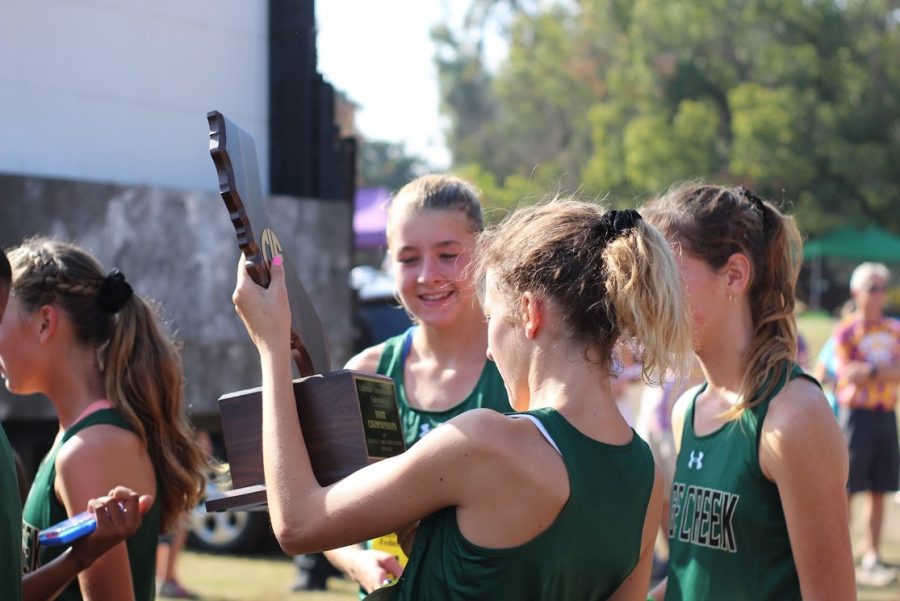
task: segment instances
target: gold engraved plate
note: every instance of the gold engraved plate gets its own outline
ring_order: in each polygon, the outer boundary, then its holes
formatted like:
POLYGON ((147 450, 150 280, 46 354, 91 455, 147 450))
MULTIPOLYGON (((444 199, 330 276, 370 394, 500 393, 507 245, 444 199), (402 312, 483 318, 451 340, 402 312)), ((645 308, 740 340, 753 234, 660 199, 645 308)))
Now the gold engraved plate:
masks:
POLYGON ((402 453, 405 447, 402 429, 395 394, 395 388, 393 383, 363 377, 358 374, 354 374, 368 456, 372 458, 386 458, 402 453))

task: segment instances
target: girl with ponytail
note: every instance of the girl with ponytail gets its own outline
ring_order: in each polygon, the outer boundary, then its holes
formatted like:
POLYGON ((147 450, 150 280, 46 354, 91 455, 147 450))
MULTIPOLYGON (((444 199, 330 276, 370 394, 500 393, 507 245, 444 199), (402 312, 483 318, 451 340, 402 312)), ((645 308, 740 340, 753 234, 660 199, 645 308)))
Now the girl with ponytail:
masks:
POLYGON ((39 548, 36 532, 83 510, 88 500, 121 484, 155 499, 136 534, 101 557, 58 597, 63 600, 152 599, 155 595, 154 568, 157 538, 161 530, 170 530, 181 516, 198 502, 202 490, 204 457, 191 432, 181 403, 182 373, 178 351, 157 323, 152 306, 135 292, 118 270, 105 274, 96 260, 78 247, 50 239, 34 237, 9 252, 12 274, 9 302, 0 325, 0 364, 9 391, 18 394, 44 393, 52 401, 61 426, 57 439, 38 471, 22 513, 26 573, 48 563, 64 550, 57 547, 39 548))
POLYGON ((642 209, 649 222, 659 227, 672 244, 688 294, 693 323, 693 342, 706 382, 684 393, 673 409, 672 426, 678 454, 670 503, 668 580, 653 593, 656 600, 771 599, 856 599, 848 523, 847 495, 848 457, 841 433, 818 383, 797 366, 797 333, 794 318, 794 291, 803 251, 795 221, 745 188, 692 184, 674 188, 642 209))
POLYGON ((505 415, 485 409, 473 409, 432 430, 401 456, 375 463, 328 487, 320 487, 312 474, 292 395, 288 332, 289 316, 282 267, 274 260, 270 288, 258 288, 240 268, 234 301, 260 353, 263 369, 263 455, 270 513, 277 538, 287 553, 316 551, 395 531, 422 520, 414 534, 409 562, 397 586, 376 590, 377 598, 446 600, 505 599, 530 600, 588 599, 645 600, 649 583, 652 552, 664 496, 649 448, 623 420, 610 387, 614 372, 613 350, 618 342, 635 342, 648 379, 682 365, 690 352, 690 326, 674 259, 664 238, 635 212, 605 212, 596 205, 565 199, 519 210, 498 227, 480 236, 475 260, 484 291, 482 308, 488 321, 488 355, 503 376, 512 405, 522 413, 505 415))

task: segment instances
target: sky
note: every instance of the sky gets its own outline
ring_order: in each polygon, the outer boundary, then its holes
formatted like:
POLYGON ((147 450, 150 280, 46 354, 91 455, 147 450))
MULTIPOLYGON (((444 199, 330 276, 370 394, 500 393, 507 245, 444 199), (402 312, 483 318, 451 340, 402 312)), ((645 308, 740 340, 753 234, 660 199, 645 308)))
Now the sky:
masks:
POLYGON ((435 67, 433 63, 434 46, 429 37, 429 31, 432 25, 447 17, 447 9, 441 0, 320 0, 316 3, 317 41, 319 70, 328 81, 359 105, 356 116, 357 127, 368 140, 404 142, 407 153, 420 156, 437 168, 447 167, 450 161, 442 132, 435 67))

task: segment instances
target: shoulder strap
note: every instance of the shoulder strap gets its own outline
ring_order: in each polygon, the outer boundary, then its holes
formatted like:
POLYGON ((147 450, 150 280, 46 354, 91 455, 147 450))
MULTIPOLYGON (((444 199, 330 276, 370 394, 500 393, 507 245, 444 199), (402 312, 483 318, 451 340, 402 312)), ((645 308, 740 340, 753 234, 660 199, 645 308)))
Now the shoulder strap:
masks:
POLYGON ((398 365, 402 368, 404 357, 404 348, 409 337, 411 343, 410 330, 405 332, 391 337, 382 342, 383 347, 379 357, 375 372, 384 375, 391 375, 388 373, 398 365))
POLYGON ((401 364, 404 365, 408 357, 411 347, 416 326, 412 326, 406 331, 403 342, 401 350, 401 364))
POLYGON ((549 444, 562 456, 562 452, 539 418, 534 415, 526 413, 513 413, 506 416, 514 419, 525 418, 532 422, 549 444))
POLYGON ((781 391, 788 382, 798 378, 803 378, 813 383, 821 389, 821 384, 812 376, 808 374, 797 364, 793 362, 790 366, 785 379, 784 372, 780 375, 781 383, 765 401, 750 410, 756 415, 757 424, 755 435, 757 450, 760 444, 764 421, 767 415, 771 400, 781 391))
POLYGON ((689 404, 684 413, 682 424, 681 441, 681 446, 684 447, 685 435, 688 432, 692 438, 695 437, 693 425, 697 397, 707 388, 708 384, 705 380, 703 383, 691 387, 681 395, 689 395, 689 404))
POLYGON ((100 399, 92 403, 87 407, 84 410, 73 422, 73 424, 77 423, 91 414, 102 409, 111 409, 115 407, 112 402, 106 399, 100 399))
POLYGON ((131 431, 132 429, 122 416, 115 409, 109 408, 105 408, 93 412, 68 428, 65 432, 63 436, 60 444, 64 443, 77 433, 91 426, 103 424, 116 426, 131 431))
POLYGON ((794 364, 791 370, 789 378, 791 380, 798 378, 802 378, 807 380, 813 383, 821 389, 821 384, 816 378, 811 375, 807 373, 798 365, 794 364))

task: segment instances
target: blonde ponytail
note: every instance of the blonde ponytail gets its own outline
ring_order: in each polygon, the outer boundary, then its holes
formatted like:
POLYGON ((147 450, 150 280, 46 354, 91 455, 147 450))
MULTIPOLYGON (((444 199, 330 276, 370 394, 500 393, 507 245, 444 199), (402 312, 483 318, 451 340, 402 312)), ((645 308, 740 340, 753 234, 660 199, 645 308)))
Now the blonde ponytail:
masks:
POLYGON ((692 348, 690 319, 683 287, 674 258, 666 240, 656 229, 643 221, 638 221, 632 231, 611 241, 603 251, 606 279, 606 292, 615 311, 620 338, 635 341, 644 380, 648 383, 660 383, 667 373, 686 375, 692 348))
POLYGON ((482 276, 490 269, 497 284, 511 299, 510 307, 527 291, 545 295, 553 300, 571 337, 584 345, 586 359, 605 364, 610 373, 614 373, 613 348, 619 340, 632 340, 637 343, 642 361, 644 379, 659 382, 669 370, 676 371, 686 365, 691 349, 690 325, 677 268, 668 245, 662 235, 633 211, 605 212, 598 205, 588 202, 558 198, 549 202, 518 209, 497 227, 487 231, 479 238, 478 271, 482 276))

